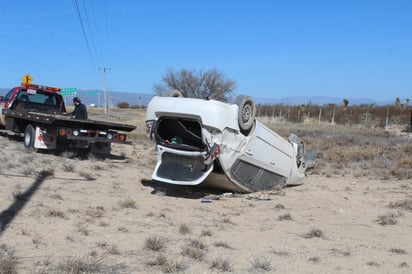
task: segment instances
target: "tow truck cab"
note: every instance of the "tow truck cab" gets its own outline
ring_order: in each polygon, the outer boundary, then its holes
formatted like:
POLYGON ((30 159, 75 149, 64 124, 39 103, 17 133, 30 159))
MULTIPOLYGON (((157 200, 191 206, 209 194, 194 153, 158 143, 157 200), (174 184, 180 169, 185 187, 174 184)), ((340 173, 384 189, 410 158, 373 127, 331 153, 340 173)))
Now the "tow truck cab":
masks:
POLYGON ((3 110, 10 109, 25 109, 44 113, 59 114, 66 112, 66 110, 63 98, 60 92, 60 88, 24 83, 20 86, 14 87, 4 96, 0 96, 0 106, 1 114, 0 126, 5 127, 6 125, 6 116, 3 110))

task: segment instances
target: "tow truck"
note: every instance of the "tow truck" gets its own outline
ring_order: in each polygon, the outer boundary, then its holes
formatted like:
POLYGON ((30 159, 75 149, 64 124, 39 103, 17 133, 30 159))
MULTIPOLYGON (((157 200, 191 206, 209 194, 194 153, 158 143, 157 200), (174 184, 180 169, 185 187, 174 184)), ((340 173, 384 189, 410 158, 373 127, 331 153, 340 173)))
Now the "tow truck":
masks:
POLYGON ((24 79, 32 79, 28 77, 23 77, 23 81, 20 86, 14 87, 4 96, 0 96, 0 129, 24 136, 24 147, 28 150, 63 150, 71 148, 75 148, 98 155, 106 156, 110 155, 111 149, 111 143, 118 143, 131 144, 126 139, 127 135, 123 132, 132 132, 137 126, 94 120, 83 120, 75 119, 67 115, 64 99, 59 88, 34 84, 24 79))

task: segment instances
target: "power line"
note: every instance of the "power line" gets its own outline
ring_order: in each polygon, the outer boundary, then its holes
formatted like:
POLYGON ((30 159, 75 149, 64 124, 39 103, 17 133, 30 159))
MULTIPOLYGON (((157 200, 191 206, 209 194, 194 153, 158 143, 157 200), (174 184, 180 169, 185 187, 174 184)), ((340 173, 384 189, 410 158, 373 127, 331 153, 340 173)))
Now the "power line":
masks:
POLYGON ((92 64, 94 70, 96 70, 96 66, 92 56, 91 51, 87 37, 84 26, 80 11, 77 1, 78 0, 74 0, 74 3, 76 7, 77 12, 80 22, 82 30, 83 36, 84 37, 88 52, 89 57, 92 64))
MULTIPOLYGON (((92 28, 90 22, 89 18, 90 18, 88 11, 88 8, 87 8, 85 3, 84 0, 83 0, 83 4, 85 17, 87 24, 89 32, 90 41, 92 46, 92 50, 94 50, 94 56, 97 63, 98 67, 100 67, 100 62, 99 54, 94 37, 92 28)), ((97 39, 99 38, 98 31, 97 27, 95 14, 94 10, 93 1, 90 1, 91 7, 91 13, 94 24, 95 29, 95 33, 97 33, 97 39)))

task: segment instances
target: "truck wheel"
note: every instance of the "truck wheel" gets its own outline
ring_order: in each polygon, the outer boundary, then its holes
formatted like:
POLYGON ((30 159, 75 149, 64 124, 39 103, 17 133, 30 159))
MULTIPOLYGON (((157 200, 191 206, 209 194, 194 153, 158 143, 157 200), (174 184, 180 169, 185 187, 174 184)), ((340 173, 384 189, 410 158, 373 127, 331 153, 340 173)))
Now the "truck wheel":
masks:
POLYGON ((246 135, 248 134, 252 127, 255 119, 256 111, 256 107, 252 97, 243 95, 240 95, 235 98, 234 103, 239 106, 238 117, 238 123, 242 133, 246 135))
POLYGON ((35 134, 35 130, 33 126, 29 124, 28 126, 27 124, 24 134, 24 147, 28 150, 33 150, 34 148, 35 134))
POLYGON ((167 97, 184 97, 182 93, 183 92, 178 91, 180 90, 173 89, 171 90, 170 90, 164 93, 162 96, 167 97))

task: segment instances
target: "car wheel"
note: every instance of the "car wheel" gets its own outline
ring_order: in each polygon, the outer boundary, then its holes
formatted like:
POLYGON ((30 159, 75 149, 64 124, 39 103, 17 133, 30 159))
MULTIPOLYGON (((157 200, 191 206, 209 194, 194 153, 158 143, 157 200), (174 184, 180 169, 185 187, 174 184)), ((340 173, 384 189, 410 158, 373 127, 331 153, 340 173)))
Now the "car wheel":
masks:
POLYGON ((239 106, 238 117, 238 123, 242 133, 248 133, 251 129, 253 125, 255 119, 256 111, 256 107, 252 97, 243 95, 238 95, 235 99, 234 103, 239 106))
POLYGON ((34 127, 33 126, 29 124, 28 126, 27 124, 24 134, 24 147, 28 150, 32 150, 34 149, 35 131, 34 127))
POLYGON ((183 92, 178 91, 180 90, 173 89, 171 90, 170 90, 164 93, 162 96, 167 97, 184 97, 182 93, 183 92))

